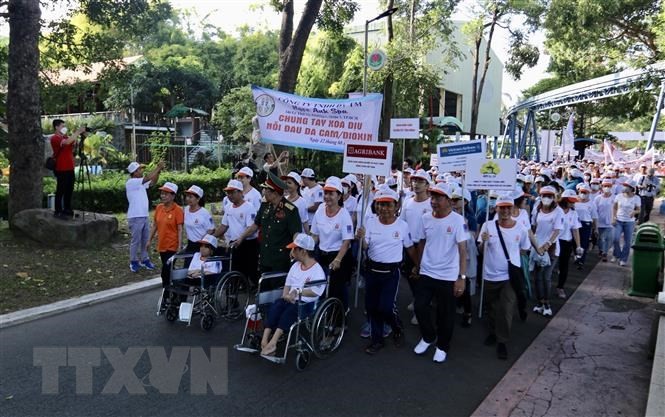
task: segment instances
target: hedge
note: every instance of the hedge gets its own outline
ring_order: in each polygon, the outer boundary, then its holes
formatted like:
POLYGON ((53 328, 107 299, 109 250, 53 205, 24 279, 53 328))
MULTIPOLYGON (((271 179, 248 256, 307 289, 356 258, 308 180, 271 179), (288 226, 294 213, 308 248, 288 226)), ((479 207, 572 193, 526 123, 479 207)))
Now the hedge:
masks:
MULTIPOLYGON (((86 180, 82 193, 77 186, 74 193, 73 204, 74 208, 103 213, 119 213, 127 211, 127 202, 125 190, 125 182, 129 178, 127 174, 119 172, 107 172, 102 175, 90 177, 90 188, 86 180)), ((229 181, 231 174, 231 169, 223 169, 212 170, 202 167, 197 167, 191 173, 171 172, 163 172, 158 180, 160 185, 167 181, 176 183, 179 188, 179 203, 184 204, 183 192, 193 184, 200 186, 204 191, 207 202, 219 202, 224 197, 223 189, 229 181)), ((44 207, 46 207, 48 195, 55 192, 56 184, 55 179, 51 177, 44 177, 43 195, 44 207)), ((0 217, 8 218, 8 189, 0 186, 0 217)), ((153 208, 159 201, 159 192, 158 187, 150 187, 149 195, 153 208)))

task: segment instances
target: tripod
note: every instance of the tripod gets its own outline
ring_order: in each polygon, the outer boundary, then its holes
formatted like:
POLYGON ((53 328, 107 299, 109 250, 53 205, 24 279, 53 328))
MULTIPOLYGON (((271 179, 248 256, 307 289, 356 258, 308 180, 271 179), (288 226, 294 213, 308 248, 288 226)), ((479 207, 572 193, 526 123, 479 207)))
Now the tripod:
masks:
POLYGON ((87 156, 84 151, 84 146, 85 138, 84 136, 80 142, 78 151, 79 161, 79 169, 75 181, 75 189, 79 196, 79 200, 81 207, 80 209, 81 213, 81 219, 85 220, 85 213, 88 208, 88 196, 86 193, 86 181, 88 192, 91 192, 91 184, 90 169, 87 156))

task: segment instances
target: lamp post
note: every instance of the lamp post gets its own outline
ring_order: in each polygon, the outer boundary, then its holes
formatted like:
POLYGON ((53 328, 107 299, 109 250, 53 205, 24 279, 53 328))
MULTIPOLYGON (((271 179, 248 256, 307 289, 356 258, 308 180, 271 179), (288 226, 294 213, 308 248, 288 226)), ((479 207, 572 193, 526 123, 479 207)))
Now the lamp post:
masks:
POLYGON ((385 11, 379 15, 372 19, 366 20, 365 24, 364 39, 364 60, 363 83, 363 96, 366 96, 367 92, 367 70, 368 40, 368 36, 369 24, 373 22, 381 19, 385 17, 390 16, 395 13, 399 8, 395 7, 385 11))

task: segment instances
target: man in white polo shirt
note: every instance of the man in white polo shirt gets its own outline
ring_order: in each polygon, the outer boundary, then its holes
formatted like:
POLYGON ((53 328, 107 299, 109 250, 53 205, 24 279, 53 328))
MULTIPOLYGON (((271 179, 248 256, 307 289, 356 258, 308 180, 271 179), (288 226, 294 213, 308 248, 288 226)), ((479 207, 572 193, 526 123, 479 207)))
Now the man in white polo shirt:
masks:
MULTIPOLYGON (((215 232, 215 236, 220 237, 225 237, 226 242, 232 242, 237 240, 249 226, 253 225, 257 212, 252 204, 244 200, 243 185, 239 180, 230 180, 228 184, 224 189, 230 203, 226 209, 220 224, 215 232)), ((244 239, 240 245, 234 249, 233 256, 233 260, 234 268, 245 275, 249 279, 252 284, 257 285, 257 265, 259 248, 257 238, 258 233, 254 233, 244 239)))
POLYGON ((496 207, 499 219, 498 221, 490 221, 483 224, 478 241, 484 254, 483 277, 485 281, 484 292, 484 302, 488 312, 489 334, 485 341, 486 346, 497 343, 497 358, 507 360, 507 349, 506 344, 510 337, 513 314, 516 302, 516 294, 510 282, 509 269, 509 262, 517 268, 521 266, 521 251, 526 251, 531 247, 526 227, 512 219, 511 212, 514 203, 512 195, 501 195, 497 200, 496 207))
POLYGON ((150 233, 149 216, 149 202, 147 193, 147 189, 153 184, 157 183, 161 171, 165 166, 164 162, 160 161, 155 169, 147 175, 143 176, 143 166, 137 162, 131 162, 127 168, 130 177, 126 183, 126 195, 128 202, 127 220, 131 236, 130 249, 130 271, 137 273, 141 266, 149 270, 154 270, 155 268, 148 256, 147 247, 150 233))
POLYGON ((310 225, 314 216, 319 206, 323 201, 323 189, 321 185, 317 183, 314 171, 310 168, 304 168, 301 174, 302 181, 304 185, 301 191, 303 198, 307 201, 308 221, 310 225))
POLYGON ((416 232, 415 241, 419 241, 418 250, 421 257, 419 275, 419 280, 416 286, 415 303, 415 312, 421 330, 422 338, 414 349, 415 354, 424 354, 430 345, 436 342, 436 348, 433 360, 438 363, 445 362, 453 333, 456 305, 455 298, 463 295, 466 282, 466 235, 464 218, 452 210, 449 185, 440 183, 430 189, 432 212, 424 214, 416 232), (430 305, 434 297, 436 301, 436 326, 431 322, 430 305))

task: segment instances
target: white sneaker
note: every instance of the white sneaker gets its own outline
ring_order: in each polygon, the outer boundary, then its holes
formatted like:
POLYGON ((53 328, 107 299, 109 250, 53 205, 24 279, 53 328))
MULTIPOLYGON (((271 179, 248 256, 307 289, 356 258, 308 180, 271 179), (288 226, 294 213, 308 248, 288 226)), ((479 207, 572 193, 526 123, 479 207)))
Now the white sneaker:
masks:
POLYGON ((421 339, 414 349, 414 353, 420 355, 426 352, 429 347, 431 344, 424 341, 424 339, 421 339))
POLYGON ((553 316, 553 312, 550 306, 548 304, 543 310, 542 312, 543 316, 548 317, 548 316, 551 317, 553 316))
POLYGON ((619 264, 619 266, 623 267, 627 265, 628 264, 624 261, 620 261, 619 264))
POLYGON ((611 263, 615 263, 617 260, 617 258, 616 257, 612 257, 610 260, 611 263))
POLYGON ((437 363, 441 363, 445 361, 447 356, 447 353, 444 351, 437 348, 434 355, 433 360, 433 361, 437 363))
POLYGON ((539 304, 535 306, 534 307, 532 311, 535 313, 537 313, 542 314, 544 309, 545 308, 541 305, 539 304))
POLYGON ((414 302, 412 302, 407 306, 407 310, 410 311, 414 311, 414 302))
POLYGON ((415 314, 414 314, 411 319, 410 323, 415 326, 418 326, 419 324, 419 323, 415 314))

